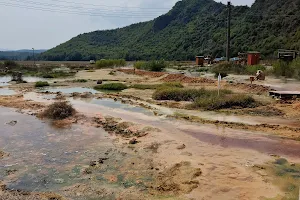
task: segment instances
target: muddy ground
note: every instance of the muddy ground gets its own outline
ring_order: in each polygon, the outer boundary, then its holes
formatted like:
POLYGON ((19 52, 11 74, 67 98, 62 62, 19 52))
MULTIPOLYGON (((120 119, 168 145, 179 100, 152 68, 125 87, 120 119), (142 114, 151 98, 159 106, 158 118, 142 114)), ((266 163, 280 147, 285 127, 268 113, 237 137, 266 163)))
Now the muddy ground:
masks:
MULTIPOLYGON (((107 82, 120 82, 129 84, 156 84, 166 82, 180 81, 187 88, 217 88, 216 81, 210 78, 198 78, 179 75, 138 71, 134 74, 130 69, 117 70, 105 69, 92 72, 81 71, 71 80, 50 80, 51 87, 41 90, 34 89, 34 83, 14 84, 4 87, 14 90, 17 94, 0 96, 0 106, 12 109, 2 111, 0 118, 3 123, 3 135, 0 140, 1 148, 4 152, 1 161, 0 176, 3 183, 1 197, 5 199, 15 199, 30 196, 34 199, 240 199, 282 199, 291 193, 286 191, 284 186, 276 184, 273 180, 282 180, 268 170, 275 168, 274 160, 282 157, 293 163, 299 162, 300 132, 300 102, 296 100, 287 102, 276 101, 267 96, 268 86, 263 84, 251 85, 245 82, 222 82, 222 88, 232 90, 237 93, 248 93, 264 104, 259 107, 251 109, 228 109, 214 112, 187 110, 185 106, 187 102, 156 101, 152 99, 153 90, 128 89, 113 93, 86 91, 81 88, 94 88, 98 79, 107 82), (57 121, 53 121, 41 118, 39 114, 51 103, 63 100, 70 101, 77 113, 68 119, 57 121), (47 155, 59 155, 58 151, 79 153, 69 155, 65 158, 68 162, 57 160, 49 162, 47 155), (41 131, 32 136, 33 144, 25 137, 35 126, 41 131), (47 172, 54 167, 61 176, 47 172), (46 150, 57 144, 57 152, 46 150), (57 197, 49 197, 44 192, 56 193, 57 197), (13 141, 19 141, 18 145, 3 144, 13 141), (86 79, 88 82, 74 82, 75 79, 86 79), (19 155, 18 150, 24 150, 25 155, 19 155), (56 92, 62 89, 67 89, 60 93, 56 92), (103 134, 103 138, 98 136, 99 133, 103 134), (12 123, 15 119, 19 123, 12 123), (32 184, 32 188, 25 185, 32 184), (31 179, 24 175, 29 174, 31 179)), ((300 183, 296 177, 294 183, 300 183)))

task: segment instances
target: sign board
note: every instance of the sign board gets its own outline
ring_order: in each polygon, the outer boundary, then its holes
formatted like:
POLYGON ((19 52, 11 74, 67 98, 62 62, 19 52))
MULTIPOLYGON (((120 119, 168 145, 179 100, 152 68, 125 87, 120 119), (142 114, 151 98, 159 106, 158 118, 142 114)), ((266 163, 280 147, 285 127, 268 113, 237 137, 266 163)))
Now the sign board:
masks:
POLYGON ((218 97, 220 94, 221 82, 222 78, 220 74, 218 76, 218 97))

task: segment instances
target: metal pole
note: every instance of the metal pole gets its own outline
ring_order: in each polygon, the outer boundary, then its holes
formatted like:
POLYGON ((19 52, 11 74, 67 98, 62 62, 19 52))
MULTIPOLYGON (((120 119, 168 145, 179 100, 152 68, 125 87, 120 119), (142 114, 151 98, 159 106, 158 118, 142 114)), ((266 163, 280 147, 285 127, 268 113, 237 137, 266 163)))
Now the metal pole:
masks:
POLYGON ((227 45, 226 54, 226 58, 229 63, 230 60, 230 43, 231 37, 230 32, 231 26, 230 28, 231 22, 231 3, 229 0, 227 6, 228 11, 228 15, 227 30, 227 45))
POLYGON ((35 67, 35 55, 34 48, 32 48, 33 52, 33 55, 34 65, 35 67))

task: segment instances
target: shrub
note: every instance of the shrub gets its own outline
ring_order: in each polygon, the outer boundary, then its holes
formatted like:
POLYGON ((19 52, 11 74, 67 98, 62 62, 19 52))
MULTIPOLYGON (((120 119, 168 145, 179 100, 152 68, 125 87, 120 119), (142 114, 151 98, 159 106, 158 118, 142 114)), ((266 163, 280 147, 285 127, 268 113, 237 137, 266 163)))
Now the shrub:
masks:
POLYGON ((216 77, 217 77, 219 73, 224 76, 221 77, 226 77, 229 73, 241 75, 239 74, 247 74, 251 75, 255 74, 258 70, 266 71, 266 67, 260 65, 246 66, 243 65, 230 62, 224 62, 226 63, 222 63, 214 67, 213 66, 212 72, 215 73, 216 77))
POLYGON ((293 77, 293 71, 291 67, 287 62, 280 60, 275 63, 274 62, 273 69, 273 74, 278 77, 280 76, 284 76, 289 78, 293 77))
POLYGON ((254 65, 252 66, 246 66, 246 73, 244 74, 251 74, 249 75, 253 74, 256 74, 258 70, 260 70, 266 72, 266 67, 261 65, 254 65))
POLYGON ((166 62, 162 60, 160 61, 151 61, 146 63, 145 68, 146 70, 159 72, 164 70, 168 65, 167 62, 166 62))
POLYGON ((44 78, 54 78, 54 76, 50 74, 46 74, 41 76, 44 78))
POLYGON ((121 83, 107 83, 109 84, 98 85, 94 87, 94 89, 99 90, 115 90, 120 91, 128 88, 127 87, 125 84, 121 83))
POLYGON ((142 90, 149 89, 157 89, 158 85, 154 84, 153 85, 145 84, 136 84, 129 87, 142 90))
POLYGON ((207 110, 216 110, 230 108, 246 108, 253 107, 257 106, 255 100, 251 97, 246 95, 239 94, 237 95, 223 95, 217 96, 219 95, 214 95, 204 98, 200 98, 202 97, 197 98, 191 106, 193 108, 201 108, 207 110))
POLYGON ((46 117, 50 119, 59 120, 67 118, 75 114, 76 112, 75 110, 69 102, 62 101, 64 102, 56 102, 48 106, 47 108, 42 114, 43 117, 46 117))
POLYGON ((291 65, 291 69, 293 73, 293 76, 291 77, 298 79, 300 79, 300 58, 298 58, 294 60, 293 61, 290 65, 291 65))
POLYGON ((155 60, 147 62, 139 61, 134 64, 134 67, 137 69, 141 69, 150 71, 154 71, 158 72, 163 71, 167 66, 168 68, 168 63, 163 60, 156 61, 155 60))
POLYGON ((143 66, 145 66, 146 62, 142 61, 138 61, 134 63, 134 68, 137 69, 142 69, 143 66))
POLYGON ((195 70, 197 72, 208 72, 209 70, 209 68, 205 67, 201 67, 195 70))
POLYGON ((144 90, 145 89, 150 89, 167 88, 183 88, 184 86, 179 82, 168 82, 170 83, 156 84, 137 84, 130 86, 132 88, 144 90))
POLYGON ((221 73, 220 74, 224 73, 225 74, 232 73, 237 74, 241 74, 245 73, 245 69, 246 67, 239 64, 237 64, 230 62, 225 62, 220 64, 219 64, 212 68, 212 72, 216 74, 217 74, 221 73))
POLYGON ((35 87, 44 87, 49 86, 49 83, 47 82, 39 81, 35 83, 35 87))
POLYGON ((4 62, 4 66, 7 67, 14 67, 19 66, 18 63, 14 62, 16 61, 7 60, 5 61, 4 62))
POLYGON ((125 66, 126 65, 126 61, 123 59, 118 59, 114 60, 110 59, 106 60, 104 59, 102 60, 98 60, 96 63, 96 67, 98 68, 102 68, 117 67, 125 66))
POLYGON ((276 159, 276 161, 274 163, 278 165, 283 165, 289 162, 287 160, 283 158, 278 158, 280 159, 276 159))
POLYGON ((31 74, 34 75, 39 76, 45 78, 56 78, 69 77, 75 75, 75 73, 73 72, 54 72, 48 73, 42 72, 44 73, 31 74))
MULTIPOLYGON (((218 92, 217 90, 207 90, 203 88, 201 89, 188 89, 170 88, 161 88, 157 90, 156 90, 153 95, 153 99, 158 100, 165 100, 184 101, 193 101, 198 98, 201 97, 206 98, 212 96, 217 96, 218 92)), ((221 90, 220 93, 222 95, 231 93, 231 91, 227 90, 221 90)))
POLYGON ((159 86, 161 87, 170 87, 181 88, 185 87, 179 82, 166 82, 168 83, 164 83, 159 86))
POLYGON ((77 80, 73 80, 73 82, 77 82, 82 83, 89 82, 85 79, 75 79, 77 80))

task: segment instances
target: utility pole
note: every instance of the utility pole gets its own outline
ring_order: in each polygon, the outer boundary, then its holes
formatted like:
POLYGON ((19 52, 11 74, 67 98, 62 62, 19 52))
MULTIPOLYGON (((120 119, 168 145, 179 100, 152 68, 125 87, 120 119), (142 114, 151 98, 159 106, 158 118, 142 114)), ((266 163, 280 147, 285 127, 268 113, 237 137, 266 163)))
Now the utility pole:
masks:
POLYGON ((35 67, 35 55, 34 48, 32 48, 33 52, 33 55, 34 65, 35 67))
POLYGON ((227 43, 226 54, 226 58, 229 63, 230 59, 230 44, 231 36, 230 34, 231 30, 230 32, 231 26, 230 28, 231 24, 231 3, 229 0, 227 6, 228 11, 228 15, 227 28, 227 43))

